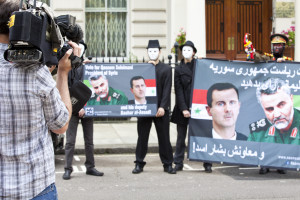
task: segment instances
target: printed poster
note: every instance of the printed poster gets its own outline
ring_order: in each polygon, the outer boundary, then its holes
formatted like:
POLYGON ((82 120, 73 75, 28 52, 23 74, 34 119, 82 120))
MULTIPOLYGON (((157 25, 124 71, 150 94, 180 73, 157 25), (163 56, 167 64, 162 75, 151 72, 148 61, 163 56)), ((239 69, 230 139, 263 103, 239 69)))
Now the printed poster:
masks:
POLYGON ((194 73, 194 77, 191 110, 191 118, 189 122, 189 145, 188 156, 190 160, 195 160, 212 162, 244 165, 261 166, 286 169, 299 169, 300 167, 300 89, 300 65, 296 62, 290 62, 278 63, 274 62, 264 63, 260 63, 236 61, 230 61, 207 59, 197 60, 194 73))
POLYGON ((155 116, 157 109, 156 85, 155 68, 152 64, 138 63, 133 64, 121 63, 90 63, 85 65, 83 81, 92 91, 92 95, 90 99, 84 107, 85 111, 87 117, 144 117, 155 116))

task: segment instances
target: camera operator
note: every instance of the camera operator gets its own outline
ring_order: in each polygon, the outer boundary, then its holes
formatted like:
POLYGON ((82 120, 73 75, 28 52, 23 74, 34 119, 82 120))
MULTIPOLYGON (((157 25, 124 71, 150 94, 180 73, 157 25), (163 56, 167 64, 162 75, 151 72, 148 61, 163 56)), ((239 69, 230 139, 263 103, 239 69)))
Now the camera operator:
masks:
POLYGON ((8 48, 9 38, 9 30, 8 26, 9 18, 13 11, 19 10, 19 1, 15 0, 0 0, 0 103, 0 175, 0 181, 1 185, 0 194, 0 199, 57 199, 57 193, 55 185, 55 171, 53 147, 51 137, 48 130, 61 134, 67 130, 72 111, 68 87, 68 73, 71 69, 71 63, 69 57, 72 53, 77 56, 81 53, 76 43, 68 42, 74 48, 67 51, 67 52, 58 63, 57 84, 53 79, 47 67, 41 64, 19 64, 7 62, 3 57, 4 51, 8 48))

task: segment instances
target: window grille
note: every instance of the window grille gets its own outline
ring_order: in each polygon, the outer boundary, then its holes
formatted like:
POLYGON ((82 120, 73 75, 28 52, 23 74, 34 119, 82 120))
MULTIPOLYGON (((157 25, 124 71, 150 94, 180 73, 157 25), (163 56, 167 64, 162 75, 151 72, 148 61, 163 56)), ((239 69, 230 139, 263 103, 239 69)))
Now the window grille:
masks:
POLYGON ((38 0, 41 2, 46 3, 49 7, 50 5, 50 0, 38 0))
POLYGON ((99 57, 126 57, 127 47, 127 0, 86 0, 86 23, 85 36, 88 47, 86 54, 86 56, 99 57))

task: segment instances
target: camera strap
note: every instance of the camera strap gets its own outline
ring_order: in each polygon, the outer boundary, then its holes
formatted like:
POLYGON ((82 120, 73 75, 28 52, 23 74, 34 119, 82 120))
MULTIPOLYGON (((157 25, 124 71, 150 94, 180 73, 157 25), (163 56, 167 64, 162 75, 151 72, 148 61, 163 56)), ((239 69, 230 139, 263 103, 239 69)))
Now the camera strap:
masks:
POLYGON ((54 19, 54 15, 52 11, 48 6, 47 4, 42 4, 41 7, 44 11, 49 17, 51 22, 50 27, 50 33, 49 37, 51 38, 47 38, 47 40, 52 42, 52 48, 60 49, 63 45, 64 44, 64 40, 61 34, 60 30, 58 26, 55 22, 54 19))

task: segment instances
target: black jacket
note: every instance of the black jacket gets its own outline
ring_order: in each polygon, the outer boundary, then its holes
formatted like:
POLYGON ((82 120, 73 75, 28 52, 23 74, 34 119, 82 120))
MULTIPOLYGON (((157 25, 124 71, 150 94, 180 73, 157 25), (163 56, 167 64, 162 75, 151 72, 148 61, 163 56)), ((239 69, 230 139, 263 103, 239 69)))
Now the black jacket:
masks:
POLYGON ((76 81, 82 81, 83 79, 83 77, 84 65, 82 65, 77 68, 72 68, 69 73, 68 76, 68 86, 71 87, 74 83, 76 81))
POLYGON ((175 67, 175 71, 174 82, 175 88, 176 102, 173 111, 171 119, 171 122, 178 124, 182 124, 184 125, 188 124, 189 118, 185 118, 182 113, 183 110, 189 110, 190 112, 190 102, 192 82, 193 78, 193 74, 195 59, 193 59, 191 63, 184 63, 184 60, 181 61, 180 65, 175 67))
POLYGON ((157 108, 161 107, 168 111, 169 109, 170 111, 170 98, 172 82, 172 68, 168 65, 160 62, 155 66, 156 78, 157 98, 157 108))

